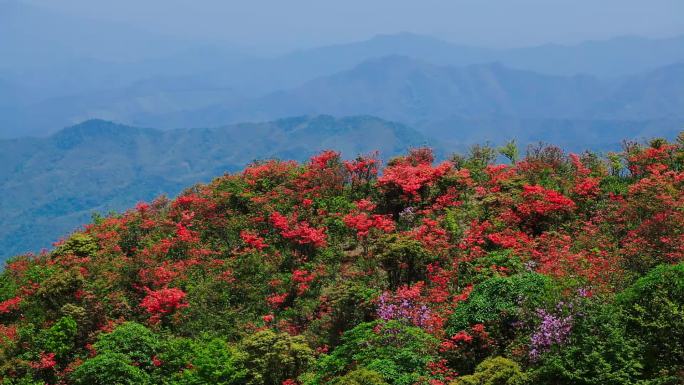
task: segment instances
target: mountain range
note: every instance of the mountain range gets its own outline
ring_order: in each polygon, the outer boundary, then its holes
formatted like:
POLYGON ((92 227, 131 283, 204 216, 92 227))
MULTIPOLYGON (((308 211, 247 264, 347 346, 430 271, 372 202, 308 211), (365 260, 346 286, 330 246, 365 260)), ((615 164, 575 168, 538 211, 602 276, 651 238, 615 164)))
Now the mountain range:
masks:
POLYGON ((603 138, 602 144, 614 145, 622 135, 658 136, 684 127, 684 64, 674 64, 636 75, 607 80, 587 75, 564 76, 539 74, 535 72, 508 68, 498 63, 460 67, 442 66, 403 56, 389 56, 364 62, 350 70, 310 81, 299 87, 275 92, 259 98, 234 101, 196 110, 158 116, 140 123, 182 127, 194 124, 210 126, 226 122, 267 120, 289 115, 332 114, 338 116, 365 114, 405 123, 430 136, 458 145, 503 138, 497 130, 505 132, 507 126, 519 127, 508 133, 524 142, 547 139, 543 131, 525 131, 522 126, 530 124, 537 126, 563 127, 566 135, 555 135, 554 142, 567 144, 574 148, 591 147, 598 150, 598 143, 577 139, 577 133, 587 131, 603 138), (472 127, 488 127, 488 129, 470 132, 472 127), (497 121, 498 128, 488 124, 497 121))
MULTIPOLYGON (((514 122, 521 119, 563 119, 617 121, 664 121, 666 125, 681 125, 684 120, 684 63, 675 63, 634 75, 605 79, 587 75, 560 76, 510 68, 499 63, 479 64, 462 67, 438 65, 410 57, 393 55, 365 61, 351 69, 308 81, 299 86, 251 98, 245 97, 236 89, 200 83, 183 84, 171 79, 158 79, 153 82, 141 81, 124 89, 52 99, 22 108, 6 108, 0 119, 6 133, 16 126, 33 127, 54 127, 58 124, 100 118, 136 125, 164 128, 208 127, 247 121, 262 121, 300 115, 332 114, 338 116, 366 114, 400 122, 425 130, 446 119, 490 119, 494 117, 507 117, 514 122)), ((430 132, 446 139, 452 139, 438 133, 430 132)))
MULTIPOLYGON (((541 100, 561 103, 548 110, 538 105, 534 111, 538 115, 541 109, 546 118, 562 118, 582 112, 581 118, 644 120, 651 117, 638 116, 643 111, 626 103, 634 102, 650 108, 660 118, 670 118, 681 111, 681 77, 672 78, 673 65, 684 62, 684 36, 664 38, 621 37, 572 45, 556 45, 503 49, 470 46, 443 41, 434 37, 403 33, 381 35, 362 41, 305 49, 283 54, 264 54, 221 42, 187 40, 163 36, 122 24, 82 19, 53 12, 23 2, 0 0, 0 42, 4 58, 0 64, 0 138, 47 135, 67 126, 94 118, 118 121, 123 124, 149 126, 164 129, 223 125, 246 120, 277 119, 300 114, 281 105, 271 106, 281 98, 296 98, 287 102, 304 113, 339 114, 329 108, 330 98, 317 102, 322 87, 349 85, 348 89, 328 89, 330 94, 341 92, 333 108, 356 114, 388 112, 379 116, 418 126, 425 114, 446 109, 450 116, 470 117, 474 114, 493 112, 529 118, 530 109, 541 100), (384 80, 397 81, 388 92, 406 92, 402 95, 387 95, 377 102, 402 102, 404 106, 363 105, 364 98, 373 100, 377 97, 345 93, 356 90, 383 91, 371 76, 385 69, 384 80), (638 94, 658 79, 674 93, 661 100, 651 93, 638 94), (436 97, 471 97, 471 101, 440 100, 433 106, 429 105, 436 97), (542 89, 537 82, 551 82, 542 89), (196 121, 197 116, 206 116, 205 121, 196 121), (661 102, 667 110, 661 113, 661 102)), ((445 116, 430 116, 430 120, 443 120, 445 116)))

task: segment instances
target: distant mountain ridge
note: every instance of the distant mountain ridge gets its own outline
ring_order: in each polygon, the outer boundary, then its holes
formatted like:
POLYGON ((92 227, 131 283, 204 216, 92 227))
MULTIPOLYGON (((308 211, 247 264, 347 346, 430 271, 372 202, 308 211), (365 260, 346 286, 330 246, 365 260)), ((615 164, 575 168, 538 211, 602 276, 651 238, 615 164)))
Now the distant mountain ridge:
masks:
POLYGON ((266 120, 288 115, 320 114, 327 113, 340 116, 359 114, 367 114, 408 124, 419 130, 445 118, 476 119, 490 119, 494 117, 506 117, 514 120, 525 119, 630 120, 639 121, 668 119, 684 123, 684 64, 674 64, 641 74, 610 80, 603 80, 587 75, 564 76, 543 74, 509 68, 499 63, 480 64, 463 67, 441 66, 404 56, 388 56, 363 62, 350 70, 312 80, 296 88, 275 92, 259 98, 235 101, 196 110, 155 117, 162 126, 217 125, 223 122, 266 120))
MULTIPOLYGON (((277 92, 300 92, 310 83, 346 74, 362 65, 389 57, 403 56, 439 67, 486 66, 490 63, 499 63, 502 68, 536 73, 540 77, 596 77, 602 82, 621 83, 624 77, 646 76, 658 68, 684 62, 684 36, 657 39, 626 37, 568 45, 545 45, 525 48, 495 49, 456 44, 431 37, 407 33, 380 35, 361 41, 301 50, 273 56, 254 55, 239 47, 213 42, 180 40, 154 34, 124 25, 98 22, 55 13, 23 2, 0 2, 0 44, 6 57, 0 64, 0 138, 47 135, 58 128, 90 119, 114 120, 131 125, 164 128, 200 127, 207 124, 193 119, 220 107, 231 108, 270 98, 277 92), (47 34, 28 28, 26 24, 46 26, 53 32, 47 34)), ((269 120, 296 115, 297 111, 272 111, 265 105, 259 109, 231 120, 215 119, 210 125, 222 125, 245 120, 245 116, 255 116, 254 120, 269 120)), ((637 113, 609 102, 604 104, 609 110, 604 112, 598 108, 582 118, 612 119, 608 112, 623 118, 636 119, 637 113)), ((651 97, 642 100, 652 113, 657 111, 660 102, 651 97)), ((561 100, 565 95, 569 106, 584 100, 569 100, 569 95, 562 92, 551 99, 561 100)), ((535 102, 527 95, 510 95, 517 102, 535 102)), ((472 116, 472 111, 455 110, 448 115, 472 116)), ((347 114, 375 113, 375 109, 352 111, 348 108, 347 114)), ((318 105, 317 113, 337 114, 318 105)), ((403 123, 414 124, 420 117, 412 116, 403 123)), ((498 99, 483 101, 496 106, 498 99)), ((630 99, 616 94, 616 100, 630 99)), ((447 96, 458 91, 443 92, 447 96)), ((422 111, 420 105, 411 108, 422 111)))
POLYGON ((159 78, 149 82, 139 82, 126 89, 55 99, 19 108, 4 107, 7 113, 0 115, 0 132, 24 124, 31 126, 54 126, 58 122, 75 120, 80 121, 98 117, 134 125, 165 128, 206 127, 249 121, 264 121, 299 115, 331 114, 336 116, 371 115, 404 123, 419 129, 449 117, 457 117, 462 119, 508 117, 512 119, 649 120, 667 119, 684 122, 684 63, 676 63, 639 74, 606 80, 587 75, 561 76, 511 68, 499 63, 477 64, 461 67, 439 65, 406 56, 392 55, 365 61, 348 70, 310 80, 299 86, 274 92, 258 97, 246 97, 237 89, 206 84, 196 79, 187 81, 193 83, 174 83, 173 78, 159 78))
POLYGON ((316 116, 284 119, 272 122, 240 124, 206 129, 160 130, 127 126, 99 120, 91 120, 75 126, 66 128, 47 138, 27 138, 0 141, 0 195, 12 198, 0 200, 0 258, 49 246, 51 241, 88 221, 91 213, 125 209, 142 200, 149 200, 161 194, 175 195, 184 187, 242 168, 252 160, 277 157, 284 159, 304 160, 316 152, 326 149, 336 149, 348 156, 379 150, 385 157, 405 152, 407 148, 425 145, 441 148, 438 143, 432 142, 414 130, 402 125, 367 116, 336 118, 329 116, 316 116))

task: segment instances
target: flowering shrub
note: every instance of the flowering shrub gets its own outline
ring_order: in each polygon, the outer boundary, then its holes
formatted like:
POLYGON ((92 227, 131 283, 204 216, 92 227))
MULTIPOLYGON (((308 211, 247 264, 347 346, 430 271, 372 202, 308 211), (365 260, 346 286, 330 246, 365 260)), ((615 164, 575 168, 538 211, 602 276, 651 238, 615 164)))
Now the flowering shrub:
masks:
POLYGON ((440 164, 429 149, 417 149, 392 160, 382 170, 377 153, 347 161, 336 151, 324 151, 305 162, 259 161, 240 171, 188 189, 175 199, 160 198, 118 214, 101 217, 55 245, 55 250, 10 259, 0 277, 0 379, 8 383, 89 384, 93 383, 246 384, 370 384, 435 385, 526 381, 541 384, 675 384, 684 382, 681 270, 684 248, 684 137, 673 143, 657 139, 645 145, 628 143, 623 152, 604 159, 591 153, 565 155, 557 146, 532 146, 522 158, 512 142, 501 150, 513 163, 495 164, 496 150, 482 145, 440 164))
POLYGON ((56 366, 58 364, 55 360, 55 353, 47 352, 41 352, 39 360, 36 362, 30 362, 30 366, 35 369, 50 369, 56 366))
POLYGON ((561 316, 555 315, 547 312, 543 309, 539 309, 537 312, 541 322, 530 339, 530 350, 529 355, 532 360, 537 360, 543 353, 548 351, 554 345, 560 346, 566 343, 572 327, 573 315, 561 316))
POLYGON ((427 327, 431 316, 429 307, 422 303, 421 295, 422 283, 418 283, 410 287, 406 286, 399 288, 395 295, 385 292, 378 298, 377 314, 379 318, 386 321, 393 320, 400 320, 419 327, 427 327))
POLYGON ((412 199, 418 199, 418 193, 422 188, 431 184, 444 175, 452 169, 452 164, 448 162, 443 163, 435 167, 432 166, 433 158, 431 151, 424 149, 413 150, 409 156, 397 159, 385 169, 383 175, 378 179, 379 185, 389 187, 394 186, 398 187, 405 196, 412 199))
POLYGON ((327 243, 325 228, 315 229, 305 222, 301 222, 291 225, 288 219, 279 213, 277 212, 273 212, 270 217, 271 222, 275 228, 279 230, 282 236, 287 239, 291 239, 301 245, 305 245, 309 244, 318 247, 325 247, 327 243))
POLYGON ((359 238, 367 237, 372 229, 377 229, 385 233, 392 232, 395 228, 394 222, 386 216, 375 214, 370 216, 365 213, 360 213, 358 214, 347 214, 343 220, 346 225, 356 230, 359 238))
POLYGON ((252 232, 248 231, 241 231, 240 234, 241 239, 248 245, 259 251, 263 250, 267 246, 263 239, 257 235, 252 232))
POLYGON ((18 309, 22 301, 21 297, 18 296, 13 298, 0 302, 0 314, 4 313, 8 313, 14 310, 18 309))
POLYGON ((523 185, 523 191, 522 196, 524 201, 517 208, 522 215, 529 217, 537 215, 542 216, 554 213, 559 213, 571 211, 575 206, 574 202, 556 191, 547 189, 537 185, 523 185))
POLYGON ((177 288, 168 288, 155 291, 148 290, 147 294, 140 304, 150 316, 150 322, 154 324, 158 322, 166 315, 171 314, 177 310, 189 306, 185 301, 186 293, 177 288))

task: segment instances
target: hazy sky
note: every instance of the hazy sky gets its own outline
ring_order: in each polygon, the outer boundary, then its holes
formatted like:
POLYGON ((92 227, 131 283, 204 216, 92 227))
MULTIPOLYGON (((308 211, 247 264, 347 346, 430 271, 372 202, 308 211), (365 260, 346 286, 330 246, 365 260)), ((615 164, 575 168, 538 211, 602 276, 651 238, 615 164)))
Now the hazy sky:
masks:
POLYGON ((620 35, 665 36, 684 34, 684 0, 388 0, 127 0, 24 0, 38 5, 71 14, 93 18, 122 21, 168 34, 228 41, 245 46, 286 49, 363 39, 376 34, 404 31, 433 35, 453 42, 502 47, 534 45, 550 42, 570 43, 591 39, 602 39, 620 35))

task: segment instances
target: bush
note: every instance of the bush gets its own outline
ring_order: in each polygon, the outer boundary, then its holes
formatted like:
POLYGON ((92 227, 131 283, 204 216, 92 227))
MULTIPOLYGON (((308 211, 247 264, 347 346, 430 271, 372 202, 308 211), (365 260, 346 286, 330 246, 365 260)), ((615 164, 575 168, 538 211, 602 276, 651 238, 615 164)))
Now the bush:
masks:
POLYGON ((475 324, 481 323, 486 325, 489 332, 499 339, 503 336, 511 337, 514 329, 514 323, 522 319, 524 311, 533 311, 538 308, 543 308, 555 301, 557 291, 551 279, 543 275, 534 273, 525 273, 506 277, 497 277, 491 278, 475 286, 467 301, 457 306, 447 324, 447 333, 453 335, 475 324))
POLYGON ((302 336, 292 336, 286 333, 276 333, 270 330, 266 330, 248 336, 240 343, 239 348, 245 353, 244 364, 247 370, 250 385, 280 385, 284 380, 294 378, 306 370, 309 365, 313 360, 313 352, 302 336))
POLYGON ((223 385, 244 384, 247 372, 239 361, 244 358, 238 351, 223 340, 218 338, 208 339, 200 339, 196 341, 180 338, 176 338, 165 344, 163 351, 158 357, 160 368, 157 374, 160 380, 166 383, 176 385, 191 385, 210 384, 223 385))
POLYGON ((77 323, 70 317, 62 317, 53 325, 48 329, 41 331, 37 337, 35 343, 36 347, 42 351, 47 352, 55 353, 56 357, 61 360, 65 359, 73 349, 75 344, 75 339, 77 331, 77 323))
POLYGON ((150 384, 150 379, 148 374, 138 367, 132 365, 129 357, 120 353, 106 352, 108 353, 99 354, 93 358, 87 360, 72 373, 71 378, 75 385, 145 385, 150 384))
POLYGON ((461 377, 457 380, 451 383, 451 385, 521 385, 526 383, 526 376, 521 370, 520 366, 512 360, 501 357, 494 357, 482 361, 476 368, 474 374, 461 377))
POLYGON ((622 385, 635 384, 640 375, 642 367, 635 342, 627 336, 619 313, 614 306, 596 301, 582 308, 580 312, 581 316, 575 317, 575 321, 567 343, 563 347, 557 346, 548 353, 542 355, 538 366, 534 373, 534 384, 570 385, 582 384, 589 385, 622 385))
POLYGON ((662 377, 680 375, 679 380, 684 382, 684 262, 676 265, 662 265, 654 269, 620 294, 617 301, 622 307, 625 314, 628 333, 639 341, 643 352, 645 375, 650 378, 656 376, 662 377))
POLYGON ((62 244, 55 249, 54 254, 63 256, 72 255, 80 257, 90 257, 95 255, 98 250, 97 240, 85 233, 74 233, 62 244))
POLYGON ((412 283, 425 279, 425 274, 428 264, 436 259, 427 252, 419 241, 403 236, 393 235, 389 235, 380 239, 378 243, 375 247, 381 265, 388 275, 389 285, 392 290, 404 284, 409 285, 412 283))
POLYGON ((377 372, 388 384, 397 385, 410 385, 417 381, 420 377, 428 374, 426 367, 436 353, 437 343, 436 339, 419 328, 408 326, 398 321, 377 321, 361 324, 344 334, 341 345, 336 348, 331 354, 320 359, 316 369, 317 378, 321 380, 338 377, 351 370, 363 368, 377 372))
POLYGON ((133 322, 127 322, 118 326, 110 333, 101 335, 94 346, 98 353, 117 353, 125 355, 132 362, 144 368, 152 365, 152 358, 159 352, 160 342, 158 336, 143 325, 133 322))
POLYGON ((351 372, 346 375, 339 378, 332 382, 331 385, 388 385, 377 372, 365 369, 359 369, 351 372))

